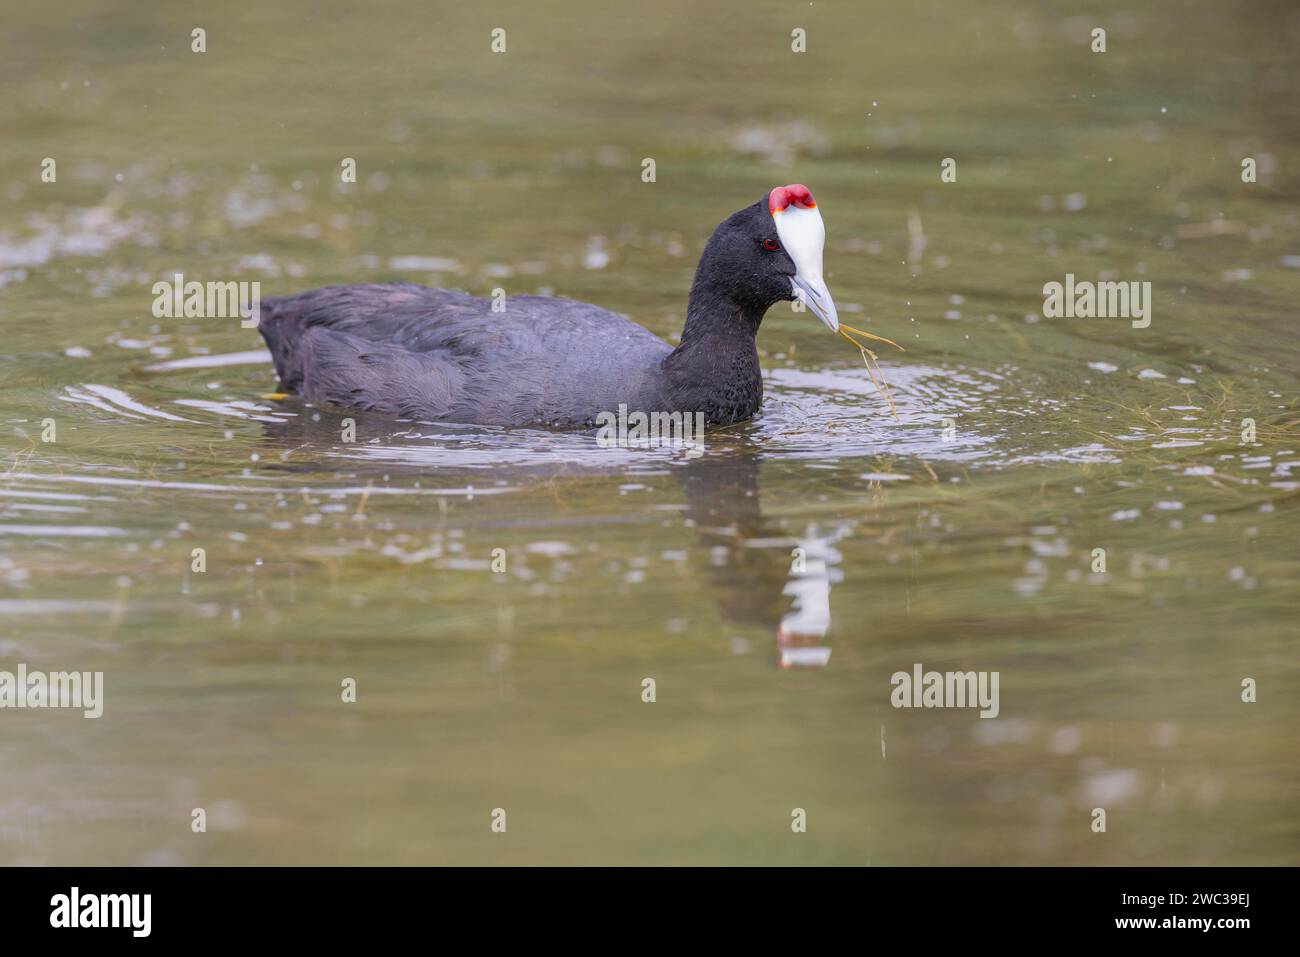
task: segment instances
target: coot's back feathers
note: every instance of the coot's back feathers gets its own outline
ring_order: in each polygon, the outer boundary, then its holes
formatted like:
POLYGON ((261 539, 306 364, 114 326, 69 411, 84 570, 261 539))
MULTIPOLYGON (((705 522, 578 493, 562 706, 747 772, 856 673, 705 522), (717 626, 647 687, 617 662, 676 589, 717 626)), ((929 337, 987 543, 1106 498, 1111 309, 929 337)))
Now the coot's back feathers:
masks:
POLYGON ((295 296, 263 299, 259 328, 268 344, 284 391, 298 393, 307 400, 422 419, 505 425, 575 426, 589 424, 601 411, 617 410, 620 401, 634 408, 643 401, 651 368, 673 350, 638 324, 605 309, 573 300, 533 296, 508 297, 503 311, 493 312, 491 303, 460 292, 406 284, 325 287, 295 296))

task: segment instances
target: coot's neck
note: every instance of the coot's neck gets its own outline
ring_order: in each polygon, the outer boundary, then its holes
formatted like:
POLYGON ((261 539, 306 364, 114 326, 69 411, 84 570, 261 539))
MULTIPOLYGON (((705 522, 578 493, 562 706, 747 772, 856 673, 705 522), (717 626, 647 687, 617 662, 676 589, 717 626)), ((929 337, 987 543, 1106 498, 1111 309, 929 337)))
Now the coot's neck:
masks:
POLYGON ((697 273, 688 304, 687 315, 679 345, 662 363, 665 397, 672 410, 703 411, 709 423, 729 423, 751 418, 761 405, 763 386, 756 344, 756 337, 766 306, 739 303, 715 283, 697 273))

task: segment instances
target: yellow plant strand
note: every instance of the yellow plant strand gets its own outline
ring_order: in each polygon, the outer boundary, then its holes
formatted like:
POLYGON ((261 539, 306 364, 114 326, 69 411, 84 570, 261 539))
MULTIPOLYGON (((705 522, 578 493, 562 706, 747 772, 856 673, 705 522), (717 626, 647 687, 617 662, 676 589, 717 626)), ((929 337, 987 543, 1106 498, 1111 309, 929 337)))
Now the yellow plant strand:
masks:
POLYGON ((901 351, 905 351, 901 346, 889 339, 851 327, 841 323, 837 333, 859 349, 870 379, 884 399, 891 414, 897 419, 898 416, 891 392, 878 365, 878 358, 873 351, 853 337, 850 333, 869 339, 888 343, 901 351))
POLYGON ((847 325, 840 322, 840 328, 854 334, 865 338, 884 342, 902 351, 906 350, 894 341, 847 325))

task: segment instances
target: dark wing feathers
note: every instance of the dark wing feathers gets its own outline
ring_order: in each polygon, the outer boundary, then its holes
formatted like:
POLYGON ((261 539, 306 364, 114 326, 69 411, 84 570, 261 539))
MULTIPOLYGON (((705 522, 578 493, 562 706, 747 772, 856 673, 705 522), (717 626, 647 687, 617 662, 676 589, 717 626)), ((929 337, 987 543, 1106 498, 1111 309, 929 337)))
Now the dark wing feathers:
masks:
POLYGON ((418 418, 511 425, 545 422, 579 423, 634 396, 649 370, 672 349, 639 325, 601 308, 570 300, 531 296, 510 297, 504 312, 493 312, 490 303, 463 293, 408 284, 325 287, 295 296, 263 299, 259 328, 269 347, 284 391, 298 392, 306 399, 418 418))
POLYGON ((454 363, 438 355, 410 351, 393 345, 368 341, 352 334, 317 327, 309 329, 299 343, 301 365, 310 371, 299 391, 307 401, 323 402, 411 417, 433 419, 445 417, 453 409, 457 382, 461 373, 454 363))

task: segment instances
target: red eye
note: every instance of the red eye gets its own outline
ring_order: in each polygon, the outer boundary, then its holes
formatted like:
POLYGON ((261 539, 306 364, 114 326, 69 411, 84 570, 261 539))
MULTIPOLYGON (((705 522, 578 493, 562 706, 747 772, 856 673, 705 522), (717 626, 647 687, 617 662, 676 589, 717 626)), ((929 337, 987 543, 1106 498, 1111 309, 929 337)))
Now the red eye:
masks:
POLYGON ((780 245, 778 241, 773 239, 767 239, 763 241, 764 248, 769 251, 776 251, 780 249, 780 245))

